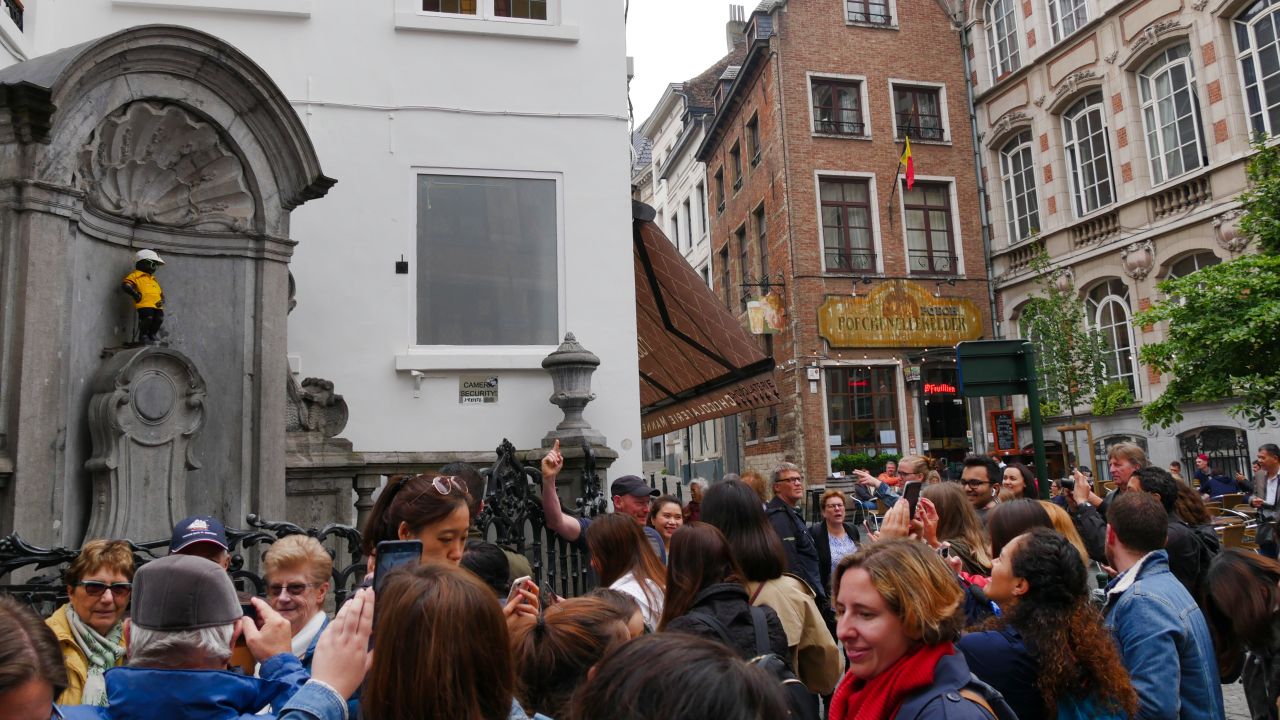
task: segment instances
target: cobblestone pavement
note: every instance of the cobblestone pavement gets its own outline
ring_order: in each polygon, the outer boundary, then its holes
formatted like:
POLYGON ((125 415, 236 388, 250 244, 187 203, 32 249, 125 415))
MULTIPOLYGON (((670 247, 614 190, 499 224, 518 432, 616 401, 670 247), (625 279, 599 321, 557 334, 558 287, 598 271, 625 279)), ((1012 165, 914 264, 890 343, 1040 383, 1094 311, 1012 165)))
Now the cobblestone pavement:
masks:
POLYGON ((1226 720, 1251 720, 1242 685, 1239 682, 1222 686, 1225 709, 1226 720))

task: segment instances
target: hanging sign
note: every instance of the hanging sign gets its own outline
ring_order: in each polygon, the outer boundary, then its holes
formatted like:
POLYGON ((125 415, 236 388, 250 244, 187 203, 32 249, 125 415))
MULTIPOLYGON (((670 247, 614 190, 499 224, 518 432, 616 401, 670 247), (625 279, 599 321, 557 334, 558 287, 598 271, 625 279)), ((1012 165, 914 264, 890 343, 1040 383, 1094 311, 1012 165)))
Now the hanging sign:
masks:
POLYGON ((983 333, 981 313, 971 299, 955 297, 936 297, 924 287, 912 280, 886 280, 865 296, 829 295, 818 309, 818 333, 834 347, 927 347, 950 346, 962 341, 980 338, 983 333))
POLYGON ((776 292, 771 292, 761 297, 748 301, 747 306, 748 320, 751 333, 756 335, 767 334, 775 334, 781 331, 785 315, 781 296, 776 292))

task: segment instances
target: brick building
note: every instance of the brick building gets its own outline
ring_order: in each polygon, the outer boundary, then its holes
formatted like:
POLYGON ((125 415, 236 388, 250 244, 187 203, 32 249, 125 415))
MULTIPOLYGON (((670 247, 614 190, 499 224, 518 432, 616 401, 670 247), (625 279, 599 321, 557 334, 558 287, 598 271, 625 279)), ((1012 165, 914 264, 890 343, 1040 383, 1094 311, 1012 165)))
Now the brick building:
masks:
POLYGON ((748 323, 753 300, 773 293, 784 313, 776 333, 760 335, 764 350, 775 359, 780 404, 738 416, 746 466, 766 470, 784 458, 802 465, 808 480, 819 482, 830 473, 830 458, 837 452, 922 452, 955 461, 964 455, 982 424, 957 397, 953 345, 960 340, 991 337, 991 307, 972 129, 968 108, 965 54, 950 18, 935 0, 773 0, 762 3, 747 19, 744 58, 721 73, 698 157, 707 167, 713 283, 726 305, 748 323), (900 183, 898 162, 909 134, 916 173, 912 191, 900 183))

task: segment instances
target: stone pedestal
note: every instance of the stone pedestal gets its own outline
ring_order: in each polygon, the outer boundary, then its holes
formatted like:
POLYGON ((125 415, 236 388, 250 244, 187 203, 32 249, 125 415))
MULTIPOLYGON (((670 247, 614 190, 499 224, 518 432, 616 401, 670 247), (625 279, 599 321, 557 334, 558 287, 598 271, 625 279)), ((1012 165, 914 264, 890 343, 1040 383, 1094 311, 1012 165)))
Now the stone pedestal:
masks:
MULTIPOLYGON (((557 492, 565 509, 580 512, 585 510, 584 502, 590 502, 593 489, 588 487, 584 472, 590 464, 599 480, 599 487, 594 490, 607 506, 609 498, 608 470, 618 458, 618 453, 607 446, 590 446, 594 457, 589 459, 582 446, 569 446, 562 445, 561 450, 564 460, 564 465, 557 479, 557 492)), ((536 467, 540 466, 541 460, 549 451, 546 447, 525 452, 524 457, 525 464, 536 467)))
POLYGON ((121 351, 108 358, 93 380, 88 422, 93 442, 93 456, 85 465, 92 475, 93 499, 87 538, 159 539, 167 536, 175 523, 187 515, 187 472, 200 467, 192 453, 194 437, 204 423, 206 390, 204 379, 190 359, 175 350, 153 346, 121 351))

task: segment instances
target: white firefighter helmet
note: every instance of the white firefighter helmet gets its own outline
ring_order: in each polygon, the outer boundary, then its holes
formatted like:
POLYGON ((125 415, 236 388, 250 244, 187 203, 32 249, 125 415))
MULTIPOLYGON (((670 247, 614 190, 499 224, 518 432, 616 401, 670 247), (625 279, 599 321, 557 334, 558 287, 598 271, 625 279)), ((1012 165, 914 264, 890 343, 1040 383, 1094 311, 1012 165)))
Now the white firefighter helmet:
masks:
POLYGON ((147 260, 152 261, 160 265, 166 264, 164 262, 155 251, 148 249, 139 250, 135 255, 135 262, 147 260))

